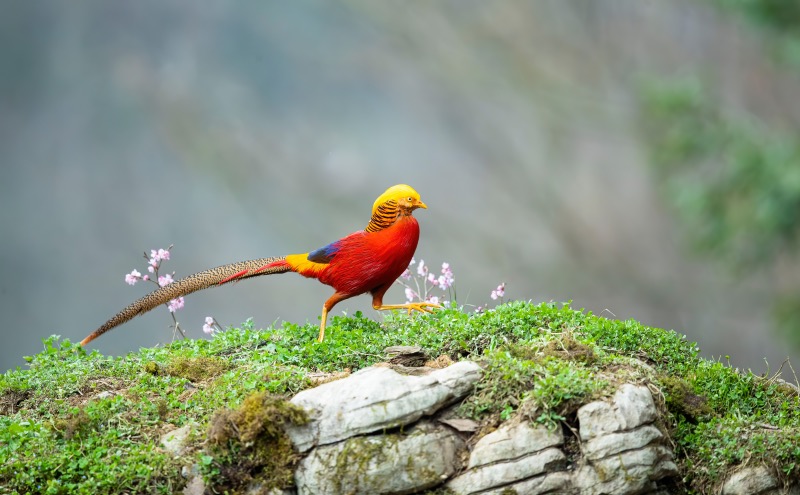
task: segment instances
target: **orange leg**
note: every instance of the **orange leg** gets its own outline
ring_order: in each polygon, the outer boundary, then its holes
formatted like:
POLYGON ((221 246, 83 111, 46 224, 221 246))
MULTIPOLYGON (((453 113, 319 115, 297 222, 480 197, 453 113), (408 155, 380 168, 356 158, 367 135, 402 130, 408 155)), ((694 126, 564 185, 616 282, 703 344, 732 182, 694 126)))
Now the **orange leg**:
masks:
POLYGON ((385 305, 382 301, 382 297, 391 285, 391 284, 380 288, 373 293, 373 308, 377 310, 383 310, 404 309, 408 310, 409 316, 413 310, 417 311, 430 313, 432 312, 429 308, 441 308, 441 306, 437 304, 425 302, 385 305))
POLYGON ((417 303, 397 304, 391 305, 377 304, 373 303, 373 308, 378 310, 407 309, 409 316, 414 309, 421 312, 433 313, 429 308, 440 308, 442 307, 438 304, 423 302, 419 302, 417 303))
POLYGON ((318 342, 323 342, 324 338, 327 316, 328 312, 339 302, 353 296, 337 292, 336 292, 324 303, 321 316, 320 331, 318 339, 317 338, 318 342))

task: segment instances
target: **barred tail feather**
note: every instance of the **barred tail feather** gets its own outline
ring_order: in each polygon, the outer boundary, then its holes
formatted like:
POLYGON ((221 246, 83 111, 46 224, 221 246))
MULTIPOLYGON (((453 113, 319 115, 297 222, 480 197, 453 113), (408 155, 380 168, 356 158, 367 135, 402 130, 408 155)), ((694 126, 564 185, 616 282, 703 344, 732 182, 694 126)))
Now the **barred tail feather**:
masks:
POLYGON ((283 257, 272 257, 240 262, 224 265, 197 273, 178 280, 155 291, 137 300, 125 308, 80 342, 83 347, 101 335, 141 314, 145 313, 173 299, 210 287, 257 276, 287 272, 293 270, 283 257))

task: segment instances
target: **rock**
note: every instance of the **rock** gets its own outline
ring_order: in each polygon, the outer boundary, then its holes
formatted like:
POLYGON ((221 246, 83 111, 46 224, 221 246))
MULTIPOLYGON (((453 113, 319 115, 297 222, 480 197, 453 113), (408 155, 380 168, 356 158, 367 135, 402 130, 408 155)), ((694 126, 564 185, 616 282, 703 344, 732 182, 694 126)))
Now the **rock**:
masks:
POLYGON ((658 489, 656 481, 669 476, 677 475, 677 467, 673 461, 672 451, 663 434, 653 423, 657 417, 657 411, 648 387, 625 384, 614 395, 610 401, 597 401, 585 405, 578 410, 579 434, 582 440, 581 449, 584 456, 582 464, 574 473, 572 484, 581 494, 636 494, 652 492, 658 489))
POLYGON ((664 445, 656 445, 639 449, 627 451, 581 466, 575 473, 573 477, 573 486, 583 495, 599 495, 604 494, 633 495, 657 490, 656 481, 668 476, 673 476, 677 474, 677 468, 672 459, 672 451, 664 445))
POLYGON ((476 443, 471 453, 468 468, 472 468, 492 463, 512 460, 559 445, 563 444, 563 436, 559 430, 551 430, 544 426, 531 426, 527 421, 513 425, 503 425, 495 431, 486 435, 476 443))
POLYGON ((590 460, 597 460, 628 450, 642 448, 656 441, 661 442, 664 438, 662 432, 652 425, 646 425, 630 431, 613 433, 596 437, 582 444, 582 451, 585 457, 590 460))
POLYGON ((476 431, 480 428, 480 424, 476 421, 468 419, 461 418, 443 419, 440 418, 437 420, 441 423, 451 427, 458 431, 471 433, 476 431))
POLYGON ((547 471, 563 469, 567 458, 560 449, 551 448, 563 444, 563 436, 559 430, 550 430, 544 426, 533 426, 527 422, 522 423, 505 425, 480 439, 475 445, 470 455, 467 470, 449 482, 446 486, 458 494, 483 493, 487 490, 497 488, 499 494, 502 489, 509 488, 509 484, 524 481, 525 485, 519 493, 541 493, 553 486, 563 487, 564 477, 552 477, 548 480, 547 471))
POLYGON ((424 376, 404 376, 388 368, 374 367, 361 370, 346 378, 324 384, 298 393, 290 402, 307 409, 310 421, 307 425, 287 427, 286 431, 298 451, 305 452, 314 446, 331 444, 351 437, 410 424, 434 412, 469 393, 481 375, 481 368, 475 363, 462 361, 443 369, 436 370, 424 376))
POLYGON ((244 495, 292 495, 295 493, 294 490, 274 488, 267 490, 259 483, 255 483, 250 486, 247 489, 244 493, 244 495))
POLYGON ((755 495, 778 488, 780 486, 779 482, 770 469, 763 465, 746 467, 731 475, 724 484, 722 490, 722 495, 755 495))
POLYGON ((551 494, 549 495, 564 494, 571 494, 570 486, 571 480, 571 473, 564 471, 555 472, 535 477, 524 481, 485 491, 480 493, 480 495, 507 495, 511 493, 530 495, 551 494))
POLYGON ((566 462, 566 456, 559 448, 550 448, 543 451, 528 455, 512 460, 483 465, 477 468, 468 470, 447 483, 446 487, 460 495, 483 494, 484 491, 494 488, 505 488, 509 484, 534 478, 552 471, 558 471, 564 469, 566 462))
POLYGON ((602 434, 632 429, 655 420, 658 415, 650 392, 648 387, 623 384, 615 394, 610 403, 605 401, 597 401, 585 405, 578 410, 578 419, 580 423, 580 432, 581 440, 585 441, 602 434))
POLYGON ((188 423, 182 427, 164 434, 161 438, 160 441, 161 446, 168 452, 177 457, 183 454, 188 446, 188 438, 198 426, 196 423, 188 423))
POLYGON ((189 481, 182 491, 183 495, 203 495, 205 491, 205 486, 201 476, 196 476, 189 481))
POLYGON ((452 429, 430 422, 422 421, 407 432, 354 437, 339 443, 317 447, 300 462, 295 477, 299 495, 358 495, 409 494, 439 485, 459 469, 461 453, 465 447, 463 441, 452 429))

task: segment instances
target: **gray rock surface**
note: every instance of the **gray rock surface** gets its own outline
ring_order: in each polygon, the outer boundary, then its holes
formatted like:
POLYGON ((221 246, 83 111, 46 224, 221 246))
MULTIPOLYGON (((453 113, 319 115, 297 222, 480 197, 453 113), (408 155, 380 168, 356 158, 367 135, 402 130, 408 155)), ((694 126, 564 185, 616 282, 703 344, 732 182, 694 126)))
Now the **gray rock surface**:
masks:
POLYGON ((587 404, 580 408, 578 412, 581 440, 586 441, 603 434, 633 429, 644 424, 651 423, 657 418, 658 414, 650 392, 647 387, 624 384, 617 391, 610 402, 598 401, 587 404))
POLYGON ((565 468, 566 460, 565 454, 559 448, 549 448, 542 451, 505 461, 482 465, 477 468, 468 470, 447 483, 446 487, 460 495, 467 495, 478 494, 490 489, 506 488, 510 484, 538 477, 542 478, 549 472, 559 471, 565 468))
POLYGON ((335 443, 351 437, 410 424, 467 395, 481 376, 481 368, 476 364, 465 360, 422 376, 406 376, 384 367, 373 367, 364 369, 346 378, 324 384, 301 392, 294 397, 291 402, 306 409, 311 419, 308 424, 298 427, 288 427, 287 431, 296 449, 303 453, 315 446, 335 443))
POLYGON ((762 465, 746 467, 732 474, 723 485, 722 491, 722 495, 757 495, 770 493, 776 490, 780 487, 780 483, 771 470, 762 465))
POLYGON ((595 462, 585 464, 576 471, 573 477, 573 485, 580 494, 591 495, 611 494, 620 495, 637 495, 643 493, 648 493, 657 489, 656 481, 677 474, 677 468, 672 459, 672 450, 663 445, 653 445, 640 449, 636 449, 620 453, 595 462))
POLYGON ((331 445, 320 446, 311 451, 301 462, 296 472, 295 478, 299 495, 392 495, 409 494, 439 485, 459 469, 461 453, 465 446, 458 434, 448 427, 423 420, 407 432, 356 437, 331 445))
POLYGON ((653 424, 658 416, 650 391, 647 387, 624 384, 609 401, 596 401, 583 406, 577 411, 580 425, 579 435, 582 440, 581 449, 584 457, 573 477, 573 486, 580 494, 608 494, 631 495, 651 492, 657 490, 657 481, 666 477, 677 475, 677 467, 673 461, 671 446, 662 432, 653 424))
POLYGON ((563 436, 560 430, 550 429, 544 426, 534 426, 526 422, 515 424, 510 424, 502 426, 495 431, 485 436, 478 441, 472 450, 468 464, 468 469, 492 463, 513 460, 563 443, 563 436))
POLYGON ((527 485, 518 489, 519 493, 545 493, 537 490, 551 490, 555 487, 561 487, 567 478, 556 476, 545 480, 548 471, 557 471, 564 468, 567 456, 557 446, 563 444, 563 436, 560 430, 551 430, 543 426, 533 426, 527 422, 517 424, 508 424, 485 436, 478 441, 471 452, 466 471, 450 481, 446 486, 458 494, 467 494, 482 493, 495 488, 501 491, 511 484, 524 481, 527 485))
POLYGON ((196 423, 188 423, 182 427, 169 432, 163 435, 160 440, 162 448, 176 457, 182 455, 188 446, 188 440, 192 432, 196 430, 199 425, 196 423))
POLYGON ((588 441, 582 444, 582 451, 586 459, 591 460, 598 460, 625 451, 635 449, 640 449, 653 443, 662 441, 664 437, 663 433, 654 426, 650 425, 645 425, 638 428, 628 431, 612 433, 605 435, 595 437, 588 441))

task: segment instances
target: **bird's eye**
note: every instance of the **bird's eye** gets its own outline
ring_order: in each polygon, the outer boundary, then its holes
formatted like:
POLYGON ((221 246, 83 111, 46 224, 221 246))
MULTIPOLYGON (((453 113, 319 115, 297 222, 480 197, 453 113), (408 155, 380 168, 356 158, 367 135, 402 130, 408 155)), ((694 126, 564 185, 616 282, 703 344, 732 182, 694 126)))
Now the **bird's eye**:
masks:
POLYGON ((412 202, 413 201, 413 197, 409 197, 407 198, 409 202, 412 202))

